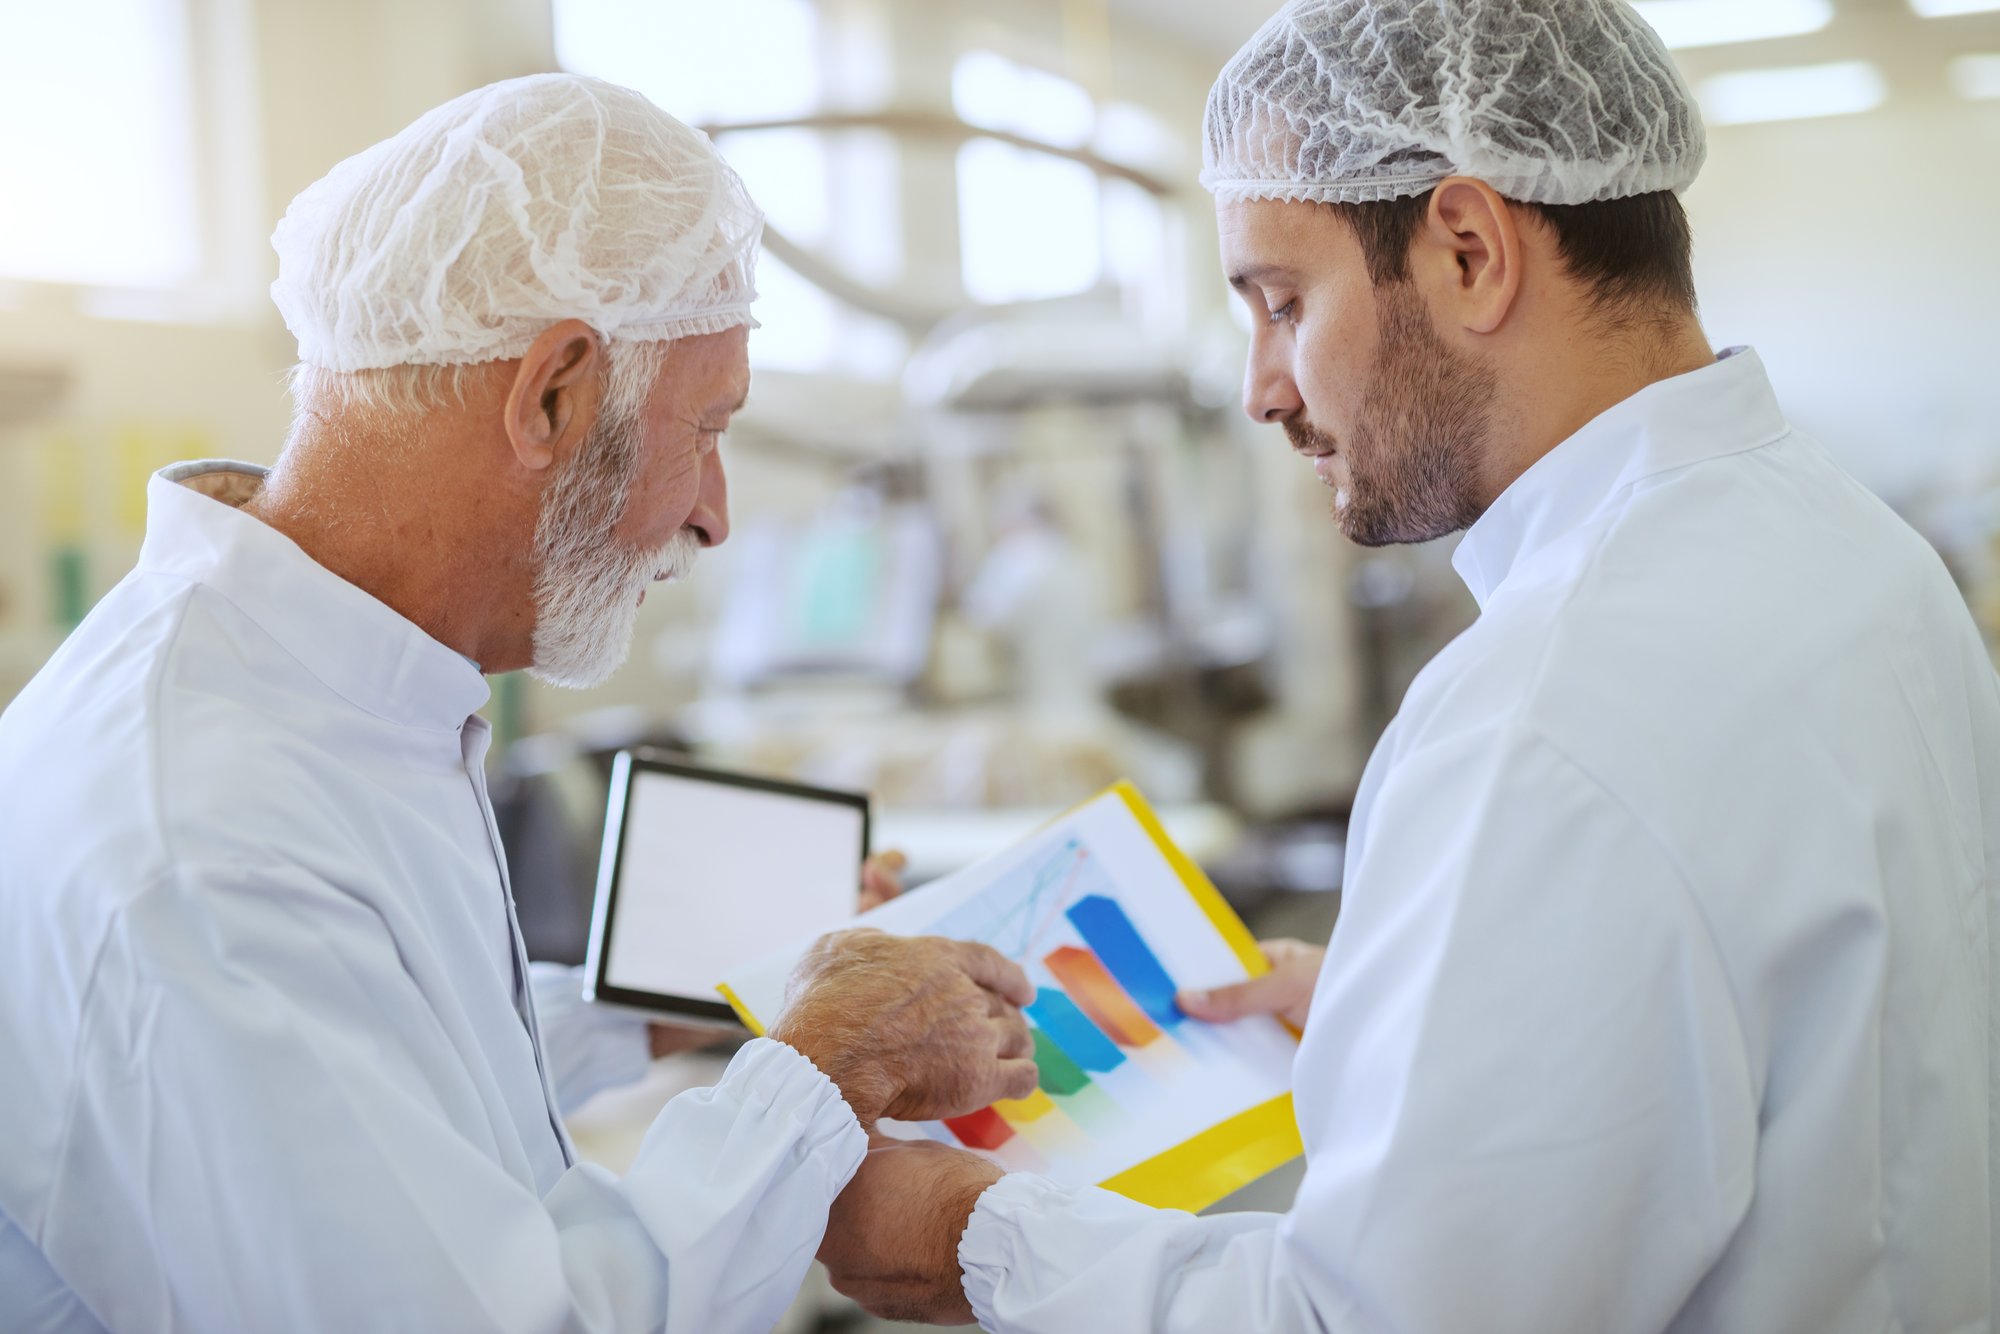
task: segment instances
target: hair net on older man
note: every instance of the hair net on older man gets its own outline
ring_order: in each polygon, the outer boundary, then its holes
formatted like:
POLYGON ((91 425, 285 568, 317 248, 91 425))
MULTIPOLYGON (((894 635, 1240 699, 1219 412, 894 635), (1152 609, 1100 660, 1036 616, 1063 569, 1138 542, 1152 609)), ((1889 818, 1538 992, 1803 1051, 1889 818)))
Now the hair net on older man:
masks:
POLYGON ((755 255, 763 220, 739 179, 706 138, 628 89, 574 75, 539 75, 496 83, 448 102, 382 142, 344 161, 293 201, 272 237, 280 265, 271 293, 307 364, 342 372, 409 364, 464 364, 519 356, 553 322, 577 317, 611 340, 664 340, 751 325, 755 255))
POLYGON ((1658 37, 1624 0, 1292 0, 1228 63, 1211 92, 1206 111, 1203 183, 1221 201, 1269 199, 1362 203, 1422 194, 1451 174, 1477 177, 1508 198, 1547 205, 1573 205, 1689 186, 1705 159, 1705 136, 1694 100, 1658 37))

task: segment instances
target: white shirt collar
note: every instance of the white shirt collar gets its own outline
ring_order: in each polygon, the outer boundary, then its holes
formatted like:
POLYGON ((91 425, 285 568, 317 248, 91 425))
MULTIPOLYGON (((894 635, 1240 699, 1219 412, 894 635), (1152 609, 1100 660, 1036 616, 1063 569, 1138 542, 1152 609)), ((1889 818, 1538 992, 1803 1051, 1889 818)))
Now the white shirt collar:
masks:
POLYGON ((1776 439, 1788 429, 1759 356, 1748 347, 1726 349, 1712 365, 1653 384, 1606 410, 1523 472, 1467 531, 1453 557, 1453 565, 1482 607, 1515 568, 1541 548, 1584 523, 1633 482, 1684 465, 1752 449, 1776 439))
POLYGON ((318 564, 287 537, 230 504, 186 484, 206 477, 208 490, 246 494, 250 488, 229 483, 262 482, 266 469, 230 460, 173 464, 149 480, 147 529, 138 567, 171 573, 212 587, 331 689, 357 707, 393 723, 430 730, 454 731, 489 698, 490 690, 478 667, 382 602, 318 564))

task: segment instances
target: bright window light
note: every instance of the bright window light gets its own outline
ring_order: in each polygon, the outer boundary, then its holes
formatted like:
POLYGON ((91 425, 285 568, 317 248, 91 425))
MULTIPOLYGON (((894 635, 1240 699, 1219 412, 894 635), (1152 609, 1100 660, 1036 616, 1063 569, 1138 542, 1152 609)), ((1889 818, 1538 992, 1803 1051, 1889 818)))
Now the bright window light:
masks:
POLYGON ((1949 78, 1958 93, 1967 100, 1982 100, 2000 98, 2000 54, 1977 53, 1958 56, 1951 61, 1949 67, 1949 78))
POLYGON ((811 0, 731 0, 725 5, 706 0, 554 0, 552 17, 557 61, 564 69, 606 79, 637 90, 671 114, 690 123, 789 117, 811 113, 820 103, 817 21, 811 0))
POLYGON ((1062 147, 1079 147, 1090 140, 1095 122, 1095 107, 1087 92, 1075 82, 1029 66, 1018 64, 990 51, 971 51, 960 58, 953 69, 953 106, 961 120, 985 128, 1009 131, 1062 147))
POLYGON ((1864 60, 1817 65, 1740 71, 1716 75, 1702 81, 1697 90, 1704 116, 1709 125, 1728 125, 1834 116, 1865 112, 1882 104, 1887 94, 1885 81, 1877 68, 1864 60))
POLYGON ((195 117, 185 0, 104 0, 92 5, 26 5, 9 7, 8 39, 0 45, 0 122, 11 127, 0 141, 0 277, 107 287, 164 288, 182 285, 200 276, 201 253, 194 159, 195 117))
POLYGON ((794 242, 815 246, 827 240, 831 229, 831 199, 828 142, 825 135, 805 128, 724 134, 715 141, 718 149, 743 180, 748 191, 773 226, 794 242))
POLYGON ((1183 155, 1182 145, 1157 115, 1132 103, 1115 101, 1106 104, 1101 111, 1092 146, 1100 155, 1111 161, 1134 167, 1170 170, 1180 165, 1183 155))
POLYGON ((2000 11, 2000 0, 1910 0, 1910 6, 1919 17, 1931 18, 1952 16, 1983 12, 2000 11))
POLYGON ((1667 48, 1683 48, 1762 40, 1807 34, 1827 27, 1833 16, 1832 0, 1632 0, 1633 7, 1659 34, 1667 48))
POLYGON ((960 147, 957 172, 962 278, 967 294, 980 303, 999 303, 1048 298, 1086 291, 1097 283, 1102 267, 1098 179, 1088 166, 1046 153, 1018 148, 990 139, 976 138, 960 147))

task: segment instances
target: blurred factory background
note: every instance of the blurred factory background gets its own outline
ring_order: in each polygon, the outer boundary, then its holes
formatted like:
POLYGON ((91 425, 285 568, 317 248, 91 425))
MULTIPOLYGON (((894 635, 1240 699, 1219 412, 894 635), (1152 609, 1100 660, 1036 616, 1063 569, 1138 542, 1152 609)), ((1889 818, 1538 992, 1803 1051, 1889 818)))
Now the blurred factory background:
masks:
MULTIPOLYGON (((1472 615, 1443 545, 1369 553, 1346 545, 1309 470, 1237 410, 1245 333, 1217 270, 1211 205, 1196 183, 1202 103, 1211 78, 1276 0, 0 0, 9 37, 0 54, 0 457, 0 705, 136 558, 147 474, 175 458, 274 459, 289 420, 281 381, 295 351, 268 300, 271 227, 292 195, 337 162, 461 91, 502 77, 561 67, 627 83, 715 136, 769 215, 752 399, 727 441, 737 532, 689 581, 648 599, 632 660, 602 689, 567 694, 516 676, 495 682, 496 763, 524 915, 538 954, 576 957, 603 799, 598 756, 636 740, 680 747, 711 762, 873 792, 882 842, 906 846, 919 879, 971 859, 1121 775, 1135 779, 1229 892, 1248 906, 1338 887, 1342 819, 1366 755, 1416 669, 1472 615)), ((2000 300, 2000 0, 1658 0, 1640 6, 1675 47, 1711 118, 1710 162, 1687 199, 1710 339, 1759 347, 1792 416, 1938 544, 1990 633, 2000 629, 2000 300)))

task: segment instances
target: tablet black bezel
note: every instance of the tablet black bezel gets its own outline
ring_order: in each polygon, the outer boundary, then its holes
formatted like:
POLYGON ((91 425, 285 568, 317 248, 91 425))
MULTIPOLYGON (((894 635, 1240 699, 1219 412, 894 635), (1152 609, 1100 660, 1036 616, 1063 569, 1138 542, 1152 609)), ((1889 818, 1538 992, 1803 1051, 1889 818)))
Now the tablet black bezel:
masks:
POLYGON ((854 807, 861 813, 860 850, 855 862, 856 892, 858 896, 861 865, 868 855, 871 836, 871 809, 868 794, 806 785, 788 781, 694 765, 642 750, 620 750, 614 757, 605 833, 600 855, 585 970, 585 999, 647 1011, 673 1020, 741 1030, 743 1025, 730 1006, 719 999, 710 1000, 613 986, 604 978, 609 956, 608 938, 615 915, 626 824, 635 772, 657 772, 683 779, 709 782, 854 807))

